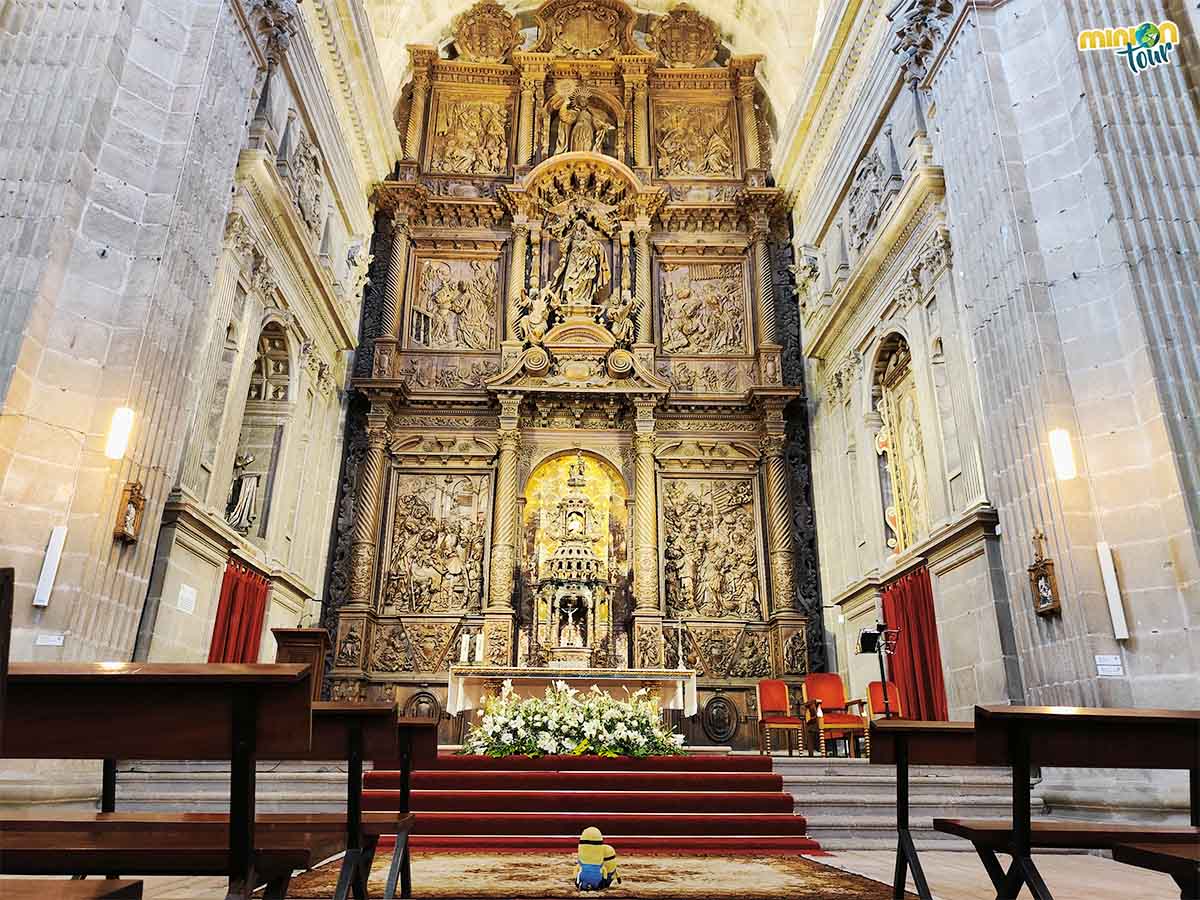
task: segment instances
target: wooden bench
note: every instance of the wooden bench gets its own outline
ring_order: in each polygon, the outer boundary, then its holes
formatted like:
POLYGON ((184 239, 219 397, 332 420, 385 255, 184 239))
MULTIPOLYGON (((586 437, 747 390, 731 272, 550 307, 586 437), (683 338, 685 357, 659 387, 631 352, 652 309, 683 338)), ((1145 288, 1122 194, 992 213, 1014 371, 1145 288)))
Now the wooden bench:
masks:
POLYGON ((35 878, 22 879, 0 879, 0 896, 5 900, 140 900, 143 895, 143 882, 131 880, 108 880, 97 882, 63 881, 35 878))
POLYGON ((1200 898, 1200 840, 1186 843, 1142 843, 1118 844, 1113 847, 1113 858, 1120 862, 1170 875, 1180 887, 1182 898, 1200 898))
POLYGON ((897 850, 894 877, 894 898, 904 898, 907 872, 911 870, 915 887, 921 900, 933 900, 910 830, 909 802, 911 765, 975 766, 975 729, 971 723, 925 722, 892 719, 871 722, 869 736, 870 760, 872 764, 894 765, 896 769, 897 850))
POLYGON ((1026 707, 976 707, 976 763, 987 766, 1006 766, 1012 769, 1013 821, 934 819, 934 828, 972 841, 1001 899, 1016 898, 1025 885, 1036 900, 1053 900, 1032 858, 1033 847, 1114 850, 1118 844, 1194 844, 1200 840, 1200 711, 1026 707), (1031 821, 1031 774, 1032 766, 1095 768, 1184 769, 1190 772, 1191 828, 1060 821, 1031 821), (1012 864, 1006 872, 996 858, 997 851, 1012 855, 1012 864))
POLYGON ((312 857, 303 836, 278 832, 260 835, 255 830, 255 765, 257 758, 277 758, 309 752, 311 743, 310 669, 303 665, 174 665, 100 663, 47 665, 13 664, 8 677, 6 722, 0 757, 20 759, 106 759, 101 811, 82 826, 75 816, 50 813, 0 829, 0 872, 10 874, 108 875, 112 873, 227 876, 230 898, 246 898, 260 885, 267 884, 266 898, 283 898, 293 870, 307 867, 312 857), (138 828, 117 818, 107 819, 115 800, 115 758, 230 760, 230 813, 222 827, 200 826, 186 814, 169 815, 151 828, 138 828))

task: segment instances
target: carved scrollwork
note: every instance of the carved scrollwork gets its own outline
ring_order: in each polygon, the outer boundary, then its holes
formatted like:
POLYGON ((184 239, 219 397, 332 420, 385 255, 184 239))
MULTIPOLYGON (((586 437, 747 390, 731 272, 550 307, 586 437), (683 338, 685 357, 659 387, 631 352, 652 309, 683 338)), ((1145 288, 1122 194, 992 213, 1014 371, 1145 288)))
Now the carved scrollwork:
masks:
POLYGON ((686 3, 680 3, 666 15, 656 20, 652 26, 648 38, 649 49, 656 51, 662 64, 670 68, 697 68, 709 65, 716 57, 719 46, 717 30, 712 22, 686 3))
POLYGON ((313 142, 302 132, 290 161, 294 201, 301 218, 314 236, 319 236, 324 226, 325 208, 324 194, 325 184, 320 154, 313 142))
POLYGON ((718 694, 711 698, 705 703, 702 714, 701 723, 705 734, 714 744, 728 744, 736 733, 740 723, 740 716, 736 706, 726 695, 718 694))
POLYGON ((456 49, 463 60, 471 62, 492 63, 503 63, 508 61, 509 56, 522 42, 516 19, 494 0, 481 0, 467 11, 456 18, 452 30, 456 49))
POLYGON ((895 42, 892 49, 899 59, 901 68, 907 81, 916 83, 923 79, 928 70, 928 66, 944 34, 944 22, 954 13, 954 4, 949 0, 900 0, 887 12, 887 17, 893 24, 895 32, 895 42))
POLYGON ((863 361, 861 354, 855 352, 851 352, 829 370, 825 377, 825 393, 830 402, 837 404, 845 403, 849 399, 852 392, 862 375, 863 361))
POLYGON ((456 632, 457 624, 452 622, 408 623, 407 628, 409 643, 413 651, 414 671, 425 672, 438 672, 444 668, 444 662, 456 632))
POLYGON ((632 10, 619 0, 551 0, 540 7, 536 14, 540 40, 536 50, 562 56, 587 59, 604 59, 631 52, 634 48, 633 35, 634 16, 632 10))
POLYGON ((419 691, 411 696, 406 702, 404 708, 404 714, 406 718, 430 718, 440 720, 442 716, 442 705, 436 696, 428 691, 419 691))
POLYGON ((887 176, 886 167, 878 151, 873 151, 859 164, 852 181, 848 202, 847 219, 850 245, 853 250, 861 250, 871 237, 878 222, 882 206, 884 187, 887 176))

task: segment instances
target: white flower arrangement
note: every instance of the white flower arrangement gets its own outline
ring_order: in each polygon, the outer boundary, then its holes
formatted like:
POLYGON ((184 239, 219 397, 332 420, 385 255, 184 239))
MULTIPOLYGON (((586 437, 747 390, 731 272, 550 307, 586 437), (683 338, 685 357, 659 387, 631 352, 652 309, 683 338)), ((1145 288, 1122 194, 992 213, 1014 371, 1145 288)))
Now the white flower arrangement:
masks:
POLYGON ((471 727, 463 745, 463 754, 494 756, 593 755, 605 757, 640 757, 682 754, 683 736, 671 733, 662 723, 659 702, 644 689, 633 692, 626 700, 619 700, 595 686, 583 694, 560 680, 547 689, 543 697, 521 698, 513 692, 511 681, 505 681, 500 695, 485 701, 481 723, 471 727))

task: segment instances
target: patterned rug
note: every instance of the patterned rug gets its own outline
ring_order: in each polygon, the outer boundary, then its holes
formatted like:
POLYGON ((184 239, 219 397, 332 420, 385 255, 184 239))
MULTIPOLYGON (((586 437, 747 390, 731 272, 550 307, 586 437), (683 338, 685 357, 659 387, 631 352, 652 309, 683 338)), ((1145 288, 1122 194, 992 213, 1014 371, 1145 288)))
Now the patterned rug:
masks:
MULTIPOLYGON (((413 898, 438 898, 442 900, 570 900, 583 897, 602 897, 606 900, 891 900, 891 887, 828 867, 803 857, 631 856, 621 858, 622 883, 601 894, 582 894, 571 886, 574 854, 482 854, 413 852, 413 898)), ((336 884, 340 861, 335 861, 294 878, 287 897, 308 900, 329 900, 336 884)), ((382 896, 389 858, 385 852, 375 860, 370 887, 371 896, 382 896)))

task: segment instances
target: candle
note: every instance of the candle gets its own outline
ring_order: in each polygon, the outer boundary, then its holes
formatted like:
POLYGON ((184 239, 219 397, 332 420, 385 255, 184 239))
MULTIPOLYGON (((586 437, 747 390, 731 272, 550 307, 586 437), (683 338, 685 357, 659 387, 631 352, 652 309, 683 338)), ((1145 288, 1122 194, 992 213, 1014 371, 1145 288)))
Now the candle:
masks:
POLYGON ((460 645, 460 649, 459 660, 460 664, 467 664, 470 660, 470 646, 471 638, 469 633, 465 633, 461 636, 460 645))
POLYGON ((476 634, 475 647, 475 662, 481 665, 484 661, 484 636, 482 630, 476 634))
POLYGON ((678 667, 681 671, 686 668, 683 652, 683 641, 682 643, 683 625, 681 621, 679 627, 677 628, 678 648, 678 667))

